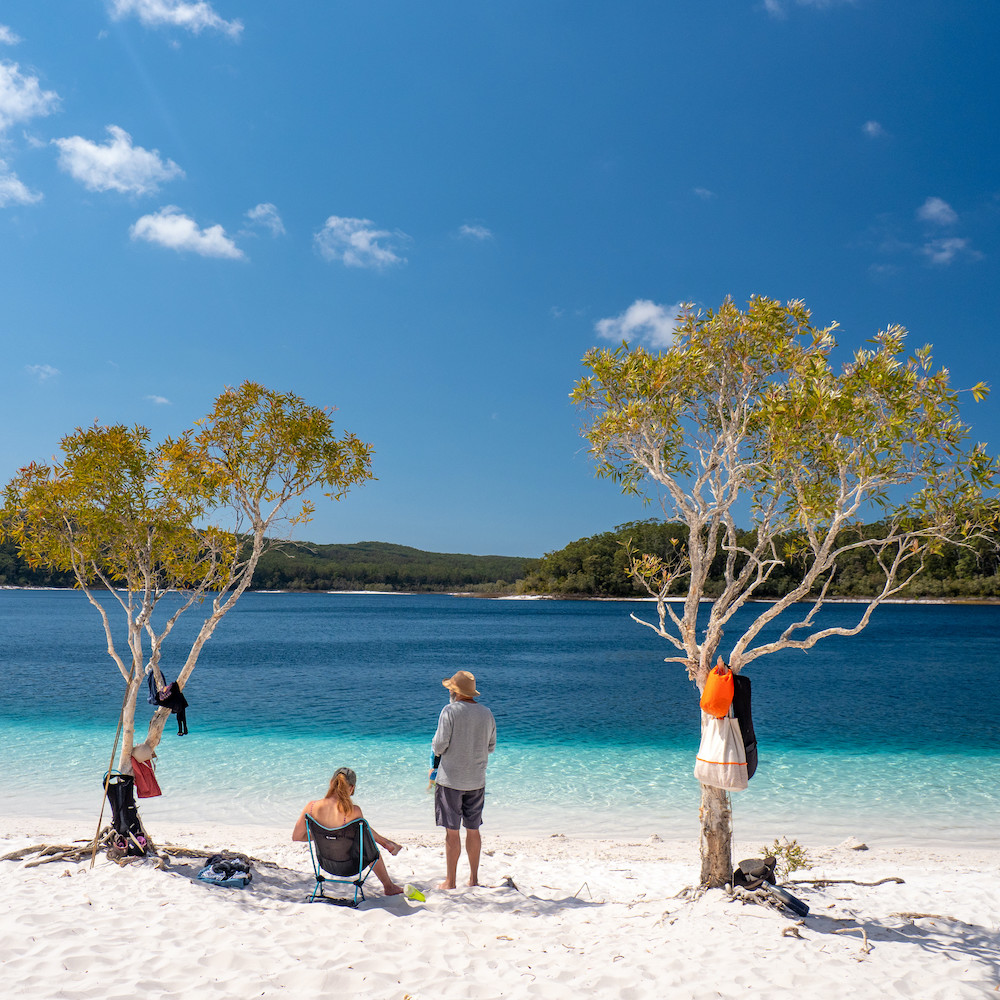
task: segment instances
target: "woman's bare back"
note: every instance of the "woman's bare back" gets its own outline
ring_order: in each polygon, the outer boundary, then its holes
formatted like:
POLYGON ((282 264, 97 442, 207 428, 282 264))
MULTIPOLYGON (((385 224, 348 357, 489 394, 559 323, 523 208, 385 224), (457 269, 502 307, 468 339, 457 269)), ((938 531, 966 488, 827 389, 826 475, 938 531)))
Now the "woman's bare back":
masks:
POLYGON ((320 824, 331 829, 341 826, 363 815, 362 810, 355 804, 350 814, 345 814, 335 799, 325 798, 308 803, 304 812, 309 813, 320 824))

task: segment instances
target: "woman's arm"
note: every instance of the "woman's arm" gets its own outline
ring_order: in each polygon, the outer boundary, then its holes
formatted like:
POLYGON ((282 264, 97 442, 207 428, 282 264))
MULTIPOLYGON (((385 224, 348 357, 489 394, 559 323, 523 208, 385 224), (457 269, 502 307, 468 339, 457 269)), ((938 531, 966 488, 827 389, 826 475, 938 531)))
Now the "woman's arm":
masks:
POLYGON ((293 842, 298 842, 307 841, 306 816, 313 804, 310 801, 303 810, 294 826, 291 838, 293 842))

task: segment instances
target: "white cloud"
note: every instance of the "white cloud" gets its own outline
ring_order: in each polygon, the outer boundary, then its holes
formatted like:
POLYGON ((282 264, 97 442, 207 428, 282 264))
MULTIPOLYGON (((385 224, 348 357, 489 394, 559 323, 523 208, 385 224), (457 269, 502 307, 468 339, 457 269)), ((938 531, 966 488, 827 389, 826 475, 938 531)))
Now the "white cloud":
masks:
POLYGON ((940 198, 931 196, 927 198, 925 202, 918 208, 916 215, 919 220, 942 226, 949 226, 955 224, 958 220, 958 215, 947 202, 940 198))
POLYGON ((485 241, 493 239, 493 234, 491 230, 484 226, 476 224, 464 224, 457 229, 459 237, 466 238, 478 241, 485 241))
POLYGON ((692 189, 694 194, 701 199, 706 201, 714 199, 716 196, 714 192, 709 189, 702 187, 696 187, 692 189))
POLYGON ((652 347, 669 347, 674 341, 678 319, 683 310, 683 303, 666 306, 659 305, 649 300, 640 299, 635 301, 628 309, 617 317, 599 320, 595 325, 596 331, 601 338, 617 341, 643 341, 652 347))
POLYGON ((8 26, 0 24, 0 44, 17 45, 21 40, 8 26))
MULTIPOLYGON (((794 0, 796 5, 817 8, 826 8, 844 4, 856 3, 856 0, 794 0)), ((763 0, 763 6, 766 12, 777 18, 785 17, 787 4, 792 0, 763 0)))
POLYGON ((14 172, 10 171, 5 161, 0 160, 0 208, 10 204, 31 204, 42 200, 42 194, 30 191, 17 176, 14 172))
POLYGON ((206 29, 216 30, 236 39, 244 29, 240 20, 227 21, 216 13, 211 3, 199 0, 117 0, 110 0, 111 15, 115 20, 135 15, 147 27, 171 26, 183 28, 197 34, 206 29))
POLYGON ((188 251, 207 257, 242 259, 245 255, 226 234, 221 225, 214 225, 202 230, 192 219, 185 215, 175 206, 166 206, 156 213, 143 216, 129 229, 132 240, 141 240, 179 251, 188 251))
POLYGON ((40 86, 38 78, 21 74, 18 64, 0 59, 0 134, 11 124, 50 114, 55 108, 59 100, 58 95, 53 91, 44 91, 40 86))
POLYGON ((261 203, 246 213, 246 217, 254 223, 266 228, 275 237, 285 234, 286 230, 276 206, 270 203, 261 203))
POLYGON ((148 194, 157 191, 160 184, 175 178, 184 176, 183 170, 171 160, 163 160, 157 150, 149 150, 133 145, 131 136, 118 126, 110 125, 105 130, 112 136, 103 146, 78 136, 51 140, 59 149, 59 166, 91 191, 106 191, 113 190, 125 193, 148 194))
POLYGON ((389 240, 408 239, 405 234, 375 229, 371 220, 330 216, 320 231, 315 234, 314 239, 317 249, 324 258, 331 261, 339 261, 348 266, 378 268, 406 262, 405 258, 399 255, 389 240))
POLYGON ((146 395, 145 399, 157 405, 171 405, 171 401, 165 397, 157 395, 146 395))
POLYGON ((921 248, 921 252, 929 259, 930 263, 940 266, 950 265, 958 257, 968 257, 972 259, 979 259, 982 255, 971 247, 971 242, 968 238, 950 237, 928 240, 921 248))
POLYGON ((864 123, 861 130, 872 139, 885 137, 886 133, 882 125, 878 121, 870 120, 864 123))
POLYGON ((60 374, 59 370, 47 364, 37 364, 35 365, 26 365, 25 370, 30 374, 34 376, 41 382, 60 374))

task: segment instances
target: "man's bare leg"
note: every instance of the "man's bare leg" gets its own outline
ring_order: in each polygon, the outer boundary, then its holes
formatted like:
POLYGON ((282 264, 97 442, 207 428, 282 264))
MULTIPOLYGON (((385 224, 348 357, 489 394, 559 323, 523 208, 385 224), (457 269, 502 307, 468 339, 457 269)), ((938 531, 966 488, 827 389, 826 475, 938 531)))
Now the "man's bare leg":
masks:
POLYGON ((460 830, 446 829, 445 836, 446 880, 439 885, 438 889, 447 890, 456 888, 457 868, 461 850, 460 830))
POLYGON ((470 878, 468 883, 469 887, 478 885, 478 874, 481 849, 481 835, 479 829, 466 829, 466 850, 469 862, 470 870, 470 878))

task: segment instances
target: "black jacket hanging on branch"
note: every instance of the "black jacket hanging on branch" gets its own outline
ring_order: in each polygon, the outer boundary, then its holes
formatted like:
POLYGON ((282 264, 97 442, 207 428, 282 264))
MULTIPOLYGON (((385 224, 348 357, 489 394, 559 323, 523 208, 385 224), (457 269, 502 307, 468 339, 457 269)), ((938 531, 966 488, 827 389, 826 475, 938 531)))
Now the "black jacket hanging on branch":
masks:
POLYGON ((186 735, 188 731, 186 719, 186 710, 188 703, 179 686, 176 682, 168 683, 162 688, 156 689, 154 675, 151 671, 148 680, 150 691, 150 703, 156 704, 160 707, 167 708, 177 716, 178 730, 178 735, 186 735), (154 703, 152 699, 155 692, 156 699, 154 703))
POLYGON ((751 683, 749 678, 739 674, 734 674, 734 696, 732 704, 734 714, 738 722, 743 739, 746 758, 748 779, 752 777, 757 767, 758 759, 757 742, 753 726, 751 714, 751 683))

